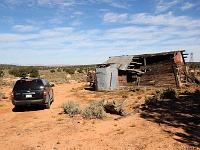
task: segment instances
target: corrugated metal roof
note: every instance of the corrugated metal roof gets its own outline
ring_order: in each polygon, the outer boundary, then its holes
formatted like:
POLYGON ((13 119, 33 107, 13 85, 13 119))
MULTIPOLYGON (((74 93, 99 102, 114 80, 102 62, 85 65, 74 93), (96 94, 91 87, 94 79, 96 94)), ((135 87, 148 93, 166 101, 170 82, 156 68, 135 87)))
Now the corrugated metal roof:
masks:
POLYGON ((121 56, 115 56, 109 57, 109 59, 103 64, 106 64, 117 63, 119 67, 117 68, 120 70, 126 70, 131 61, 132 61, 133 55, 125 55, 121 56))
POLYGON ((128 66, 132 60, 134 56, 134 58, 140 58, 138 57, 144 58, 156 56, 159 56, 173 54, 179 52, 185 52, 185 50, 178 50, 176 51, 163 52, 159 53, 149 54, 133 55, 127 55, 117 56, 113 56, 109 57, 109 59, 104 63, 102 64, 112 64, 114 63, 118 64, 118 69, 121 70, 127 70, 128 66))

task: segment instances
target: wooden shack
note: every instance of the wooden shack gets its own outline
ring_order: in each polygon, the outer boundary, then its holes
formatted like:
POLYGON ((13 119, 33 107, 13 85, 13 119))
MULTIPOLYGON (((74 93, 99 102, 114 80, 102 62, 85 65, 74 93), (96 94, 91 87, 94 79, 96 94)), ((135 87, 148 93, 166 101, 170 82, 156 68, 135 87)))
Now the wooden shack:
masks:
POLYGON ((186 70, 185 59, 187 54, 184 54, 185 50, 180 50, 178 51, 174 51, 166 52, 151 54, 131 55, 119 56, 109 57, 109 58, 104 64, 110 63, 114 63, 118 64, 118 78, 119 86, 133 85, 142 86, 146 86, 167 87, 181 87, 186 81, 187 76, 186 75, 186 70))

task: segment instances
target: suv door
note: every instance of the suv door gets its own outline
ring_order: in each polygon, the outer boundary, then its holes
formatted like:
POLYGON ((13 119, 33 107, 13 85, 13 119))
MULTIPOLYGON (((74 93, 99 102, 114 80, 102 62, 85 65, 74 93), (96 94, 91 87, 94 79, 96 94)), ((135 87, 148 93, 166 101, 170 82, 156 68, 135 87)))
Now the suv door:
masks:
POLYGON ((53 101, 53 90, 51 86, 47 80, 43 79, 42 79, 44 86, 44 87, 46 91, 46 102, 47 104, 49 100, 50 102, 53 101))

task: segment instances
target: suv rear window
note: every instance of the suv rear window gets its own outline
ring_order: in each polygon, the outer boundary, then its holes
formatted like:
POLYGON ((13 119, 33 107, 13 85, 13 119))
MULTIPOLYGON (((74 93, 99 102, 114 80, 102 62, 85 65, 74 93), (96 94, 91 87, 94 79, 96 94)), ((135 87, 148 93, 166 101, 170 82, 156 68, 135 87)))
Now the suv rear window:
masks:
POLYGON ((42 81, 40 80, 35 79, 33 80, 18 80, 15 85, 13 89, 14 91, 23 90, 39 90, 43 88, 44 87, 42 81))

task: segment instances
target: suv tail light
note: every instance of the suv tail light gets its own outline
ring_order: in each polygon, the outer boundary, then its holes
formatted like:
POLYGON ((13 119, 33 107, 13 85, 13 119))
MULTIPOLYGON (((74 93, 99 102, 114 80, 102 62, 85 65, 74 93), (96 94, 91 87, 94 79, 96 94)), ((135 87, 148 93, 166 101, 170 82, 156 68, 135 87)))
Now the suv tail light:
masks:
POLYGON ((43 92, 44 97, 45 96, 47 96, 47 91, 45 89, 43 92))
POLYGON ((14 92, 11 93, 11 98, 14 98, 14 92))

